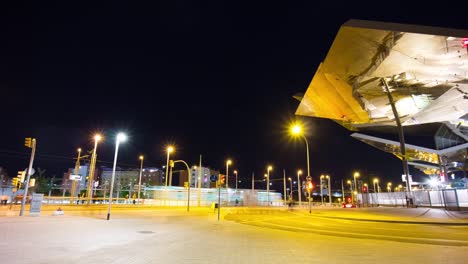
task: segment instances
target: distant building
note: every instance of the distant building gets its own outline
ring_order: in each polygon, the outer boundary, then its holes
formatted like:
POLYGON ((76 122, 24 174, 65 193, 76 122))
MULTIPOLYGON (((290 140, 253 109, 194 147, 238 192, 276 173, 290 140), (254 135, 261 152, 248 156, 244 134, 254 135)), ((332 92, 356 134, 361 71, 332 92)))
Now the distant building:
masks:
POLYGON ((200 187, 203 188, 210 188, 210 181, 211 171, 209 168, 205 167, 201 167, 201 171, 200 169, 199 167, 193 166, 192 165, 191 172, 191 187, 198 187, 199 182, 200 180, 200 187), (201 172, 201 176, 200 173, 200 171, 201 172))
MULTIPOLYGON (((217 176, 219 175, 219 171, 213 170, 207 167, 202 167, 201 171, 201 178, 199 174, 200 172, 200 171, 199 167, 193 165, 190 171, 190 178, 191 188, 198 188, 198 181, 200 177, 201 182, 200 187, 203 188, 212 188, 216 186, 215 183, 210 182, 210 176, 214 175, 217 176)), ((179 172, 178 170, 179 176, 179 186, 183 187, 184 186, 184 182, 188 182, 187 171, 185 170, 180 170, 179 172)))
MULTIPOLYGON (((119 191, 132 191, 137 188, 139 182, 140 170, 138 169, 128 169, 124 170, 120 168, 116 168, 114 182, 114 190, 119 191)), ((145 186, 161 186, 164 178, 164 173, 161 169, 155 168, 143 168, 142 172, 141 183, 142 187, 145 186)), ((111 183, 112 177, 112 168, 102 168, 101 178, 100 184, 101 188, 107 192, 111 183)))

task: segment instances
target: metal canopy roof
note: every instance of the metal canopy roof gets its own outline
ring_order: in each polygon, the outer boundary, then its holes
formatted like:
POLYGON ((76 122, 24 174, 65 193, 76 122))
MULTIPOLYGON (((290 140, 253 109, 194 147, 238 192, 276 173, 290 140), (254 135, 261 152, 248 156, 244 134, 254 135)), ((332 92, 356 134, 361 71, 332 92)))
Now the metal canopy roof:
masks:
POLYGON ((382 87, 381 79, 385 78, 395 99, 398 112, 404 126, 427 123, 448 121, 458 127, 468 125, 463 123, 468 115, 468 31, 430 27, 356 20, 350 20, 341 27, 326 57, 317 70, 296 112, 297 115, 309 116, 332 119, 351 129, 367 126, 395 125, 394 117, 385 92, 382 87))

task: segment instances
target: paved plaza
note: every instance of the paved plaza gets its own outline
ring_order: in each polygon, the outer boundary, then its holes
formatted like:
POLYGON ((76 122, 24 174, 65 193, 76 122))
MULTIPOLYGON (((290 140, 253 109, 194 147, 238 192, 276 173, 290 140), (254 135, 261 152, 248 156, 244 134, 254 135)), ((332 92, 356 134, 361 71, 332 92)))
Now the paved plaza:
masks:
POLYGON ((217 214, 209 208, 192 208, 189 213, 183 208, 145 208, 119 207, 113 209, 110 222, 105 220, 107 207, 63 207, 64 215, 53 216, 54 208, 45 206, 40 216, 18 217, 5 208, 0 209, 0 263, 212 263, 425 263, 466 263, 468 239, 468 217, 463 213, 452 213, 436 209, 381 208, 348 210, 328 209, 314 209, 312 216, 307 216, 308 210, 297 210, 258 208, 235 208, 223 210, 221 221, 217 221, 217 214), (448 245, 430 242, 439 240, 429 236, 426 243, 397 241, 380 237, 376 239, 366 238, 353 238, 353 227, 365 224, 366 228, 397 230, 421 230, 428 233, 449 232, 446 239, 448 245), (291 224, 286 220, 294 218, 298 222, 314 223, 311 229, 283 230, 271 226, 272 221, 279 221, 285 225, 291 224), (341 235, 321 235, 313 230, 330 228, 330 220, 340 221, 333 224, 348 226, 342 230, 349 230, 349 238, 341 230, 341 235), (268 221, 267 227, 259 224, 268 221))

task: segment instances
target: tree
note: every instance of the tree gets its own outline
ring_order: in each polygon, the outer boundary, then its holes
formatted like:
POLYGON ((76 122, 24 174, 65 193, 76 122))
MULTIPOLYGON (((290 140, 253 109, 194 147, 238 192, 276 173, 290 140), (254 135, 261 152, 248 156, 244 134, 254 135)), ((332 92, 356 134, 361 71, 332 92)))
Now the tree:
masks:
POLYGON ((6 170, 1 167, 0 168, 0 186, 2 189, 2 193, 3 195, 4 188, 8 186, 8 176, 6 170))
POLYGON ((46 171, 45 169, 37 168, 37 170, 35 174, 32 176, 36 178, 36 185, 34 191, 38 193, 46 193, 49 189, 49 182, 45 175, 46 171))

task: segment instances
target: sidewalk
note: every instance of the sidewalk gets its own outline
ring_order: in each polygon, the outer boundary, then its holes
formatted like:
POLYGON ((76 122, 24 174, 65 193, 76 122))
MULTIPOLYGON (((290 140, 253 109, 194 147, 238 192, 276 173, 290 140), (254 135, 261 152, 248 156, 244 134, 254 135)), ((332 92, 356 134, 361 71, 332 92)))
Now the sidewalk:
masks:
MULTIPOLYGON (((468 211, 447 211, 443 209, 433 208, 408 208, 378 207, 360 208, 312 207, 312 215, 316 217, 331 218, 348 220, 403 223, 416 224, 439 224, 468 225, 468 211)), ((44 204, 41 209, 41 215, 52 215, 59 207, 67 214, 74 212, 84 212, 105 213, 107 210, 107 205, 75 206, 77 205, 48 205, 44 204)), ((226 207, 221 210, 222 217, 228 213, 250 212, 263 211, 273 214, 276 212, 282 212, 289 209, 286 207, 226 207)), ((112 208, 120 210, 136 211, 141 210, 175 211, 184 210, 187 207, 163 207, 143 205, 113 205, 112 208)), ((10 205, 4 206, 0 206, 0 217, 5 216, 18 216, 20 211, 21 205, 17 204, 10 209, 10 205)), ((300 208, 302 209, 294 208, 291 212, 309 215, 308 209, 300 208)), ((24 212, 25 217, 29 215, 29 205, 26 205, 24 212)), ((199 210, 204 208, 192 207, 192 210, 199 210)), ((212 209, 205 209, 209 211, 212 209)))

